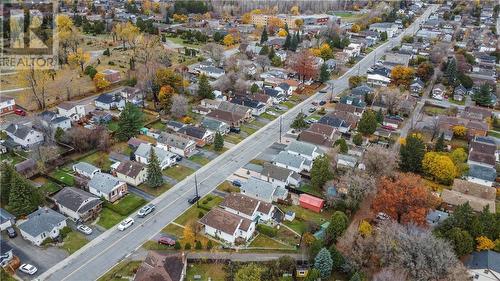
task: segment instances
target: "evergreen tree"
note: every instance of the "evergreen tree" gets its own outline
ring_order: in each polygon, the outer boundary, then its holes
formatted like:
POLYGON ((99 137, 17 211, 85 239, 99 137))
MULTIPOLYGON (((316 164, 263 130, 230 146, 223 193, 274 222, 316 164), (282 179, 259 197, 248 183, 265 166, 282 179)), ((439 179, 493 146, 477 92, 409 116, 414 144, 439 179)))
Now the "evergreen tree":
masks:
POLYGON ((333 263, 332 269, 337 271, 342 269, 342 268, 345 263, 345 259, 343 255, 338 251, 335 244, 332 244, 329 249, 333 263))
POLYGON ((215 136, 214 143, 214 149, 217 151, 221 151, 223 149, 224 145, 224 139, 222 135, 218 131, 215 136))
POLYGON ((474 99, 476 103, 477 104, 483 106, 489 106, 491 103, 491 90, 489 85, 485 83, 481 86, 479 91, 474 94, 474 99))
POLYGON ((289 48, 290 50, 295 52, 296 51, 298 46, 298 42, 296 36, 293 36, 290 43, 290 48, 289 48))
POLYGON ((448 61, 446 69, 446 76, 448 80, 449 85, 454 86, 452 87, 456 86, 457 76, 457 69, 456 62, 454 58, 452 58, 448 60, 448 61))
POLYGON ((273 47, 272 46, 269 52, 268 57, 271 61, 275 56, 276 54, 275 55, 275 51, 273 47))
POLYGON ((140 129, 144 127, 144 116, 142 111, 138 107, 131 103, 126 103, 124 108, 119 117, 118 124, 118 128, 116 132, 115 137, 120 141, 127 141, 132 137, 136 136, 140 133, 140 129))
POLYGON ((322 188, 325 183, 333 177, 332 173, 330 170, 330 165, 329 160, 327 156, 321 156, 316 158, 313 162, 313 164, 311 170, 311 184, 314 188, 318 188, 318 189, 322 188))
POLYGON ((462 229, 458 227, 454 227, 447 233, 446 238, 450 241, 457 256, 460 257, 471 253, 474 249, 475 242, 471 235, 467 231, 462 229))
POLYGON ((165 18, 165 24, 170 24, 170 20, 168 12, 165 18))
POLYGON ((198 82, 198 96, 201 98, 213 99, 214 97, 213 91, 211 86, 206 75, 201 75, 198 82))
POLYGON ((164 182, 162 175, 162 171, 155 151, 153 147, 151 146, 148 164, 147 167, 147 184, 151 187, 155 188, 161 186, 164 182))
POLYGON ((263 43, 268 41, 267 27, 266 25, 263 29, 260 40, 260 43, 263 44, 263 43))
POLYGON ((290 127, 293 129, 300 130, 304 129, 308 127, 308 125, 305 120, 306 115, 304 113, 300 112, 301 113, 298 113, 291 125, 290 127))
POLYGON ((291 38, 290 34, 287 34, 285 40, 284 45, 283 43, 283 47, 285 50, 289 50, 291 46, 291 38))
POLYGON ((13 173, 11 179, 11 187, 9 197, 9 210, 16 216, 20 216, 27 215, 37 209, 41 202, 41 197, 37 190, 25 179, 17 173, 13 173))
POLYGON ((362 135, 358 133, 359 134, 354 135, 353 140, 353 142, 354 144, 359 146, 362 145, 363 141, 363 137, 362 135))
POLYGON ((259 55, 268 55, 269 51, 269 49, 267 45, 266 45, 262 47, 259 53, 259 55))
POLYGON ((350 281, 361 281, 363 280, 360 273, 359 272, 355 272, 351 277, 349 280, 350 281))
POLYGON ((260 89, 258 85, 254 83, 253 83, 250 89, 250 90, 251 93, 255 93, 259 92, 260 89))
POLYGON ((297 31, 295 36, 296 38, 297 43, 300 43, 301 41, 300 33, 299 32, 301 31, 297 31))
POLYGON ((348 151, 348 146, 345 139, 341 138, 337 139, 334 144, 335 148, 337 145, 339 148, 339 152, 342 153, 347 153, 348 151))
POLYGON ((445 144, 444 133, 441 133, 441 134, 437 140, 435 146, 435 151, 440 152, 445 150, 445 144))
POLYGON ((377 112, 376 117, 377 123, 382 124, 383 122, 384 117, 381 107, 377 112))
POLYGON ((366 110, 362 115, 357 128, 359 132, 365 135, 370 135, 374 133, 377 127, 377 120, 376 115, 373 111, 369 110, 366 110))
POLYGON ((321 278, 321 275, 319 270, 315 268, 309 270, 308 274, 304 280, 305 281, 319 281, 317 280, 321 278))
POLYGON ((348 217, 341 211, 335 211, 330 220, 330 224, 329 225, 325 231, 325 243, 328 244, 335 243, 340 236, 344 233, 348 226, 348 217))
POLYGON ((322 65, 320 69, 320 82, 324 83, 330 79, 330 72, 329 72, 326 64, 322 64, 322 65))
POLYGON ((425 144, 419 136, 411 134, 406 139, 406 143, 401 145, 400 150, 400 169, 405 172, 422 172, 422 161, 424 157, 425 151, 425 144))
POLYGON ((386 41, 388 39, 388 35, 387 32, 383 31, 385 32, 383 32, 380 34, 381 40, 382 41, 386 41))
POLYGON ((2 205, 7 205, 9 201, 9 197, 11 188, 12 177, 16 172, 13 167, 9 164, 5 162, 1 162, 0 173, 0 197, 2 205))
POLYGON ((331 275, 333 263, 330 253, 326 248, 322 248, 315 258, 314 263, 314 268, 318 269, 320 273, 321 279, 325 280, 329 278, 331 275))

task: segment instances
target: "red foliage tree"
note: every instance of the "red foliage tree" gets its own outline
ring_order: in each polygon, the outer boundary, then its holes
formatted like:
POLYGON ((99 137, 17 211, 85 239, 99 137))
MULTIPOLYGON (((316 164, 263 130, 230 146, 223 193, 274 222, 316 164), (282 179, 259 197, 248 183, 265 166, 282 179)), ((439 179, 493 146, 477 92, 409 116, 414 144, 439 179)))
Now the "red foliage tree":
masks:
POLYGON ((372 206, 375 211, 385 213, 400 223, 414 223, 418 225, 426 225, 426 217, 428 210, 437 204, 437 199, 423 183, 419 176, 411 173, 399 173, 393 178, 384 177, 379 181, 378 188, 378 193, 373 202, 372 206))
POLYGON ((311 78, 315 78, 318 74, 318 70, 314 63, 314 57, 308 49, 304 49, 298 53, 297 53, 291 65, 292 69, 296 72, 303 81, 311 78))

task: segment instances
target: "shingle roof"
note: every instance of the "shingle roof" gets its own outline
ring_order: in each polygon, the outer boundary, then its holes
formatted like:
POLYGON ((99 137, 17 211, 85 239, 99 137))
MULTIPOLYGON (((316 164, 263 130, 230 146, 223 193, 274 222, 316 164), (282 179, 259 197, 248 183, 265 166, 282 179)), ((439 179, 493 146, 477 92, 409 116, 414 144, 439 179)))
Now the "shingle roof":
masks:
POLYGON ((57 105, 57 107, 65 110, 69 110, 75 107, 76 105, 77 104, 70 102, 67 101, 63 102, 57 105))
POLYGON ((121 181, 117 178, 109 174, 98 172, 93 177, 88 183, 89 188, 93 188, 102 192, 102 193, 109 194, 115 187, 121 183, 121 181))
POLYGON ((183 257, 183 253, 164 254, 153 251, 149 251, 144 261, 139 268, 135 274, 134 281, 176 281, 181 280, 181 278, 186 260, 183 257))
POLYGON ((100 103, 110 104, 115 102, 119 102, 121 100, 121 96, 109 93, 103 93, 105 94, 101 94, 95 101, 102 102, 100 103))
POLYGON ((164 132, 162 132, 158 138, 157 141, 160 143, 168 145, 174 147, 182 149, 184 149, 194 144, 195 143, 191 140, 182 136, 177 135, 164 132))
POLYGON ((23 139, 23 141, 26 137, 33 129, 25 125, 19 124, 11 124, 4 130, 12 134, 18 138, 23 139))
POLYGON ((137 177, 142 170, 146 167, 144 164, 137 162, 128 160, 126 161, 122 161, 119 165, 115 170, 116 173, 122 174, 127 176, 133 178, 137 177))
POLYGON ((305 160, 305 158, 300 156, 289 153, 285 151, 281 151, 279 154, 274 157, 273 161, 276 163, 280 163, 285 165, 288 166, 296 168, 300 168, 302 164, 305 160))
POLYGON ((0 224, 2 224, 7 221, 15 219, 14 215, 10 214, 9 212, 2 208, 0 208, 0 224))
POLYGON ((85 191, 72 187, 65 187, 57 193, 52 197, 57 203, 71 210, 79 213, 83 213, 93 208, 98 205, 102 202, 100 199, 85 191))
POLYGON ((274 165, 269 163, 265 163, 262 170, 261 175, 275 179, 285 182, 288 178, 293 172, 291 170, 274 165))
POLYGON ((497 174, 496 173, 496 169, 490 167, 486 167, 479 165, 471 164, 470 166, 469 164, 468 176, 488 181, 494 182, 496 178, 497 174))
POLYGON ((148 159, 149 159, 150 154, 152 146, 154 150, 159 161, 162 162, 167 158, 172 156, 173 154, 157 147, 155 147, 149 144, 141 143, 134 153, 135 155, 148 159))
POLYGON ((188 125, 180 129, 178 132, 198 139, 203 139, 207 130, 206 128, 197 127, 188 125))
POLYGON ((466 263, 467 267, 470 269, 488 269, 500 273, 500 253, 490 250, 475 252, 472 253, 466 263))
POLYGON ((86 162, 79 162, 73 165, 73 167, 74 169, 79 170, 88 174, 91 174, 97 171, 99 171, 101 170, 97 167, 96 167, 93 165, 86 162))
POLYGON ((247 226, 251 224, 251 221, 247 219, 231 213, 220 208, 216 207, 207 213, 204 217, 200 219, 200 223, 211 227, 221 231, 222 232, 232 235, 235 233, 241 223, 242 225, 241 228, 246 231, 248 228, 247 226))
POLYGON ((49 232, 53 230, 55 226, 62 222, 66 220, 65 216, 59 213, 47 208, 41 208, 36 211, 32 213, 27 216, 27 220, 19 224, 18 227, 23 231, 34 237, 39 235, 44 232, 49 232))
POLYGON ((318 122, 319 123, 327 125, 338 128, 343 126, 344 121, 334 116, 328 115, 326 115, 322 117, 321 118, 318 122))
POLYGON ((260 201, 240 193, 229 193, 220 204, 220 207, 232 209, 249 216, 252 216, 256 210, 258 206, 260 201))
POLYGON ((272 197, 274 190, 275 189, 271 183, 256 178, 250 177, 246 182, 242 183, 241 189, 242 193, 247 194, 252 197, 257 198, 261 198, 264 200, 268 201, 272 201, 272 197))
POLYGON ((315 145, 308 143, 297 141, 292 141, 287 147, 287 151, 289 151, 297 153, 303 155, 311 156, 312 157, 314 152, 316 151, 317 153, 317 148, 315 145))
POLYGON ((220 120, 231 123, 233 122, 237 122, 243 119, 244 116, 233 112, 223 110, 215 109, 209 113, 205 116, 215 119, 220 120))

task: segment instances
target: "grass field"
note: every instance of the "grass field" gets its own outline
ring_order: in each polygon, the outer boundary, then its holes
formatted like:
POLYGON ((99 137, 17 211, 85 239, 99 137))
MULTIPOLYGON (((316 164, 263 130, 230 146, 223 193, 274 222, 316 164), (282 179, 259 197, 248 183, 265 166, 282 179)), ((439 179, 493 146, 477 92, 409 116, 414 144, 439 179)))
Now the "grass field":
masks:
POLYGON ((280 243, 261 233, 259 233, 257 237, 253 240, 249 246, 249 247, 266 248, 275 249, 280 248, 285 249, 289 249, 293 246, 290 246, 284 245, 280 243))
POLYGON ((185 178, 193 173, 195 171, 192 169, 181 165, 177 165, 173 167, 171 167, 163 171, 163 175, 167 176, 176 180, 179 181, 183 180, 185 178))
POLYGON ((144 183, 136 187, 152 195, 157 196, 158 196, 170 189, 173 186, 168 183, 165 183, 162 185, 158 187, 154 188, 149 186, 145 183, 144 183))
POLYGON ((331 219, 332 211, 324 211, 321 213, 316 213, 298 206, 294 205, 291 206, 279 205, 280 209, 285 213, 289 211, 295 212, 296 215, 294 220, 292 222, 288 221, 284 222, 285 226, 286 225, 298 233, 302 233, 306 229, 306 225, 309 220, 319 225, 331 219))
POLYGON ((500 132, 494 131, 495 130, 491 130, 489 131, 488 132, 488 136, 491 136, 496 138, 500 138, 500 132))
POLYGON ((89 242, 83 235, 83 234, 77 232, 71 231, 73 232, 68 233, 66 237, 64 238, 63 243, 60 247, 65 250, 70 254, 72 254, 89 242))
POLYGON ((127 194, 124 198, 120 199, 117 203, 112 204, 107 202, 105 203, 100 215, 99 219, 97 223, 103 227, 107 229, 112 227, 121 221, 147 202, 144 199, 133 194, 127 194))
POLYGON ((74 186, 74 176, 61 169, 57 169, 51 173, 50 176, 52 176, 54 178, 59 180, 65 184, 69 186, 74 186))
POLYGON ((116 265, 109 271, 100 278, 99 277, 98 281, 120 281, 124 280, 124 281, 133 279, 135 275, 135 273, 142 263, 142 261, 122 261, 116 265))
POLYGON ((258 130, 245 125, 242 125, 240 128, 242 129, 240 130, 248 134, 249 135, 251 135, 257 131, 258 130))
POLYGON ((109 159, 108 154, 104 152, 100 151, 98 151, 85 157, 79 161, 86 162, 100 168, 104 171, 109 171, 112 163, 109 159))
POLYGON ((208 212, 207 210, 211 209, 218 204, 224 200, 220 197, 212 195, 207 195, 199 200, 199 203, 200 207, 197 207, 196 204, 193 205, 174 221, 174 222, 179 224, 182 225, 187 225, 185 224, 192 220, 197 220, 200 212, 204 213, 204 214, 208 212))
POLYGON ((195 263, 187 265, 186 281, 194 281, 194 275, 200 275, 202 279, 195 279, 198 280, 209 280, 208 278, 213 281, 224 281, 226 274, 223 268, 223 264, 205 263, 195 263))
POLYGON ((169 234, 179 239, 182 237, 183 233, 183 228, 180 227, 174 224, 169 224, 164 228, 163 227, 162 232, 168 234, 169 234))
MULTIPOLYGON (((224 140, 231 143, 236 144, 237 144, 243 140, 243 138, 238 134, 227 134, 224 136, 224 140)), ((243 125, 241 128, 243 132, 243 125)))
POLYGON ((189 160, 199 164, 201 165, 205 165, 209 163, 210 161, 210 159, 209 159, 197 154, 198 155, 194 155, 188 158, 189 160))
POLYGON ((261 117, 269 120, 273 120, 277 118, 279 116, 274 116, 266 112, 263 113, 259 116, 261 117))
POLYGON ((217 188, 217 190, 223 191, 229 193, 235 193, 240 192, 240 188, 239 188, 235 186, 231 183, 228 181, 224 181, 224 182, 220 184, 217 188))

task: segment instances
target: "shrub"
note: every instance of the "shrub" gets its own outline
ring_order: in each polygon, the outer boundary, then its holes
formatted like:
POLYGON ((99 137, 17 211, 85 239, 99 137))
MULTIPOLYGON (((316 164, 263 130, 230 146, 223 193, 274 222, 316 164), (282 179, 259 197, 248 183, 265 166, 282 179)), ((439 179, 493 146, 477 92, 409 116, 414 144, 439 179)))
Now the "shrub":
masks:
POLYGON ((174 247, 174 249, 179 250, 181 249, 181 245, 179 241, 176 241, 174 247))
POLYGON ((213 248, 213 244, 211 240, 208 240, 206 247, 208 251, 209 250, 213 248))
POLYGON ((205 214, 201 211, 199 211, 198 216, 199 219, 203 217, 204 215, 205 214))
POLYGON ((202 245, 201 241, 196 241, 195 245, 195 249, 197 250, 201 250, 202 249, 202 245))
POLYGON ((108 56, 108 58, 111 54, 109 48, 107 48, 103 53, 103 55, 108 56))
POLYGON ((258 225, 257 226, 257 230, 261 233, 270 237, 275 237, 277 234, 277 229, 274 228, 266 225, 260 224, 258 225))
POLYGON ((61 239, 63 239, 71 232, 72 232, 71 228, 67 226, 66 226, 60 230, 60 235, 61 239))
POLYGON ((112 61, 109 61, 108 64, 110 65, 114 65, 116 64, 112 61))
POLYGON ((184 246, 185 251, 186 250, 190 250, 191 248, 191 244, 190 243, 186 243, 184 246))

